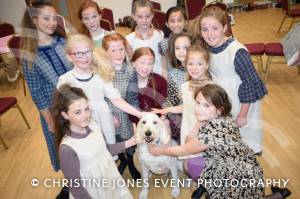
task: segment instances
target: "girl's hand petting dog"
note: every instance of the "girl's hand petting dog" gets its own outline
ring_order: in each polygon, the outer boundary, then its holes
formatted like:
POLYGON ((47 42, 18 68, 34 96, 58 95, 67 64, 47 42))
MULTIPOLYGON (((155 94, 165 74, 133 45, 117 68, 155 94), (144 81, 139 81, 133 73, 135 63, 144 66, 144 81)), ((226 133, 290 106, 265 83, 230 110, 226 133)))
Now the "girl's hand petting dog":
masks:
POLYGON ((139 111, 139 118, 142 118, 146 113, 147 115, 147 112, 141 111, 139 111))
POLYGON ((158 114, 165 115, 169 113, 168 109, 166 108, 163 109, 151 108, 152 111, 151 112, 158 114))
POLYGON ((162 146, 151 145, 150 147, 149 145, 149 150, 150 154, 156 156, 163 155, 164 153, 164 151, 166 147, 162 146))

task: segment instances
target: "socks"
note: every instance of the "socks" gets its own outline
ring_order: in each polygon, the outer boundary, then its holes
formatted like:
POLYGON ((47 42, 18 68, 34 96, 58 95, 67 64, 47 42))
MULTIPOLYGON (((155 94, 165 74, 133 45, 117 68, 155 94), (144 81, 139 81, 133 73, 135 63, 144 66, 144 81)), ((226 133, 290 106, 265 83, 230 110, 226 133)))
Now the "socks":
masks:
POLYGON ((69 191, 68 187, 66 187, 64 186, 61 190, 59 194, 57 195, 56 199, 69 199, 69 191))
POLYGON ((139 171, 136 168, 134 164, 133 157, 133 155, 132 154, 128 154, 127 152, 126 156, 127 154, 127 158, 129 171, 131 175, 134 180, 141 179, 141 175, 139 171))
POLYGON ((119 159, 120 159, 120 163, 118 167, 118 169, 121 175, 123 174, 125 169, 127 168, 125 167, 129 164, 128 163, 127 159, 124 153, 122 153, 118 155, 119 159))
POLYGON ((206 192, 206 190, 201 184, 192 194, 191 198, 194 199, 200 199, 202 195, 206 192))

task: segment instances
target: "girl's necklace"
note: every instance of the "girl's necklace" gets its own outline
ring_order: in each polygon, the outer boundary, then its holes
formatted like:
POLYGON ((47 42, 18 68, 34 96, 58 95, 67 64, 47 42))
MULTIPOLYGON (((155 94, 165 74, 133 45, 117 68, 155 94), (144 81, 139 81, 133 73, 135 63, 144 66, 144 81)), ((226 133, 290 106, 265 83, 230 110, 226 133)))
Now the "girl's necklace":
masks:
POLYGON ((190 79, 189 88, 193 93, 197 88, 200 88, 204 86, 210 82, 211 81, 210 78, 206 77, 205 78, 197 80, 192 79, 191 81, 190 79))

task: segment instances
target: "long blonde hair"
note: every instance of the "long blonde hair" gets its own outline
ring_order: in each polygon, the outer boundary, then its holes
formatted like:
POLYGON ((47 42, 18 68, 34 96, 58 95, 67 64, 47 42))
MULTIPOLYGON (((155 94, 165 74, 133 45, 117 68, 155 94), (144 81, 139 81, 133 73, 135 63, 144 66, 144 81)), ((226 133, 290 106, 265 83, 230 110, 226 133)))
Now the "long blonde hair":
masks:
POLYGON ((114 80, 115 76, 115 72, 112 66, 112 63, 109 56, 106 52, 105 50, 104 50, 100 47, 94 49, 93 58, 94 71, 96 71, 104 80, 108 82, 112 82, 114 80))
MULTIPOLYGON (((38 16, 41 9, 45 7, 50 7, 54 8, 52 4, 48 2, 42 1, 33 1, 29 7, 27 7, 25 12, 23 16, 21 27, 22 27, 21 40, 20 44, 21 48, 21 58, 23 58, 28 62, 29 66, 29 68, 32 68, 32 64, 34 63, 36 56, 37 53, 38 39, 37 29, 32 20, 33 18, 38 16)), ((65 37, 65 33, 56 28, 56 29, 53 34, 58 36, 65 37)))
POLYGON ((111 82, 114 79, 115 75, 114 68, 113 70, 112 63, 108 55, 102 48, 95 48, 91 39, 85 35, 81 34, 73 34, 68 37, 67 43, 65 48, 66 52, 66 53, 70 54, 72 52, 74 43, 78 42, 79 43, 86 43, 93 51, 92 70, 96 73, 100 75, 103 80, 107 82, 111 82))

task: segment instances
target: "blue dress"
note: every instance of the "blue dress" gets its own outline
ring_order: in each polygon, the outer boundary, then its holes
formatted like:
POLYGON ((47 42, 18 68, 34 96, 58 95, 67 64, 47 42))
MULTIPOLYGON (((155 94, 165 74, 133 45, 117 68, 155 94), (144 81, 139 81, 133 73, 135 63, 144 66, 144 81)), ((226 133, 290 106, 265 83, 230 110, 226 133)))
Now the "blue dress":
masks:
MULTIPOLYGON (((23 57, 22 64, 25 78, 31 94, 33 101, 37 107, 39 111, 44 110, 49 108, 52 102, 53 94, 56 88, 57 81, 59 76, 65 73, 71 69, 71 65, 66 56, 64 48, 65 43, 65 39, 61 37, 57 36, 53 36, 53 40, 52 43, 46 46, 37 46, 37 53, 34 61, 31 68, 27 61, 23 57)), ((59 171, 59 161, 58 159, 54 136, 54 133, 50 132, 47 124, 44 118, 40 115, 41 124, 46 141, 52 165, 55 171, 59 171)))

